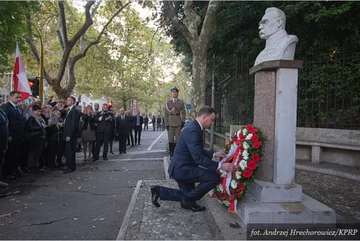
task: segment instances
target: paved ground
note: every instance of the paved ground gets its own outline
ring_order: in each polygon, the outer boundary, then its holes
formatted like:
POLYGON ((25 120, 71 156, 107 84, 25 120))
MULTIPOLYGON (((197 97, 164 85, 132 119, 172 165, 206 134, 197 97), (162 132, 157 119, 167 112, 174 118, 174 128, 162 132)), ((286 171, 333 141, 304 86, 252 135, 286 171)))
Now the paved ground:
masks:
MULTIPOLYGON (((5 198, 0 199, 0 239, 71 239, 94 240, 116 239, 123 223, 127 223, 128 227, 123 234, 123 239, 181 239, 222 240, 245 239, 246 230, 242 227, 236 228, 230 227, 230 223, 241 223, 238 217, 229 215, 226 208, 218 203, 216 199, 205 198, 200 202, 209 208, 206 212, 196 213, 187 210, 181 209, 178 202, 169 202, 161 201, 161 208, 156 208, 151 203, 149 185, 153 183, 171 186, 177 186, 173 181, 165 181, 165 177, 163 160, 167 139, 166 132, 147 131, 142 133, 143 138, 140 146, 130 147, 126 155, 110 155, 110 160, 84 164, 82 160, 82 154, 78 154, 78 166, 76 172, 65 175, 58 171, 51 172, 39 175, 29 175, 10 183, 10 189, 13 194, 5 198), (138 180, 144 180, 138 190, 138 194, 133 213, 126 215, 127 210, 138 180)), ((333 176, 305 171, 296 171, 296 182, 302 185, 305 193, 335 209, 342 217, 341 222, 360 222, 360 205, 359 201, 360 187, 359 182, 333 176)), ((114 142, 114 151, 118 154, 118 143, 114 142)))
POLYGON ((344 219, 338 221, 343 222, 355 222, 360 223, 360 182, 344 178, 329 175, 306 171, 296 171, 296 182, 302 186, 303 192, 323 203, 327 205, 335 210, 337 214, 341 215, 344 219))
MULTIPOLYGON (((61 171, 57 171, 36 175, 28 175, 10 183, 10 191, 14 194, 0 200, 0 239, 94 239, 99 240, 116 239, 118 233, 138 179, 158 179, 165 178, 163 168, 163 160, 158 157, 164 157, 166 135, 162 136, 156 144, 148 152, 147 150, 153 142, 162 132, 149 132, 142 132, 142 145, 129 148, 127 155, 110 155, 110 161, 99 161, 92 163, 84 164, 82 154, 77 154, 77 171, 73 173, 64 175, 61 171), (145 156, 148 160, 140 158, 145 156)), ((118 152, 118 142, 114 146, 114 151, 118 152)))

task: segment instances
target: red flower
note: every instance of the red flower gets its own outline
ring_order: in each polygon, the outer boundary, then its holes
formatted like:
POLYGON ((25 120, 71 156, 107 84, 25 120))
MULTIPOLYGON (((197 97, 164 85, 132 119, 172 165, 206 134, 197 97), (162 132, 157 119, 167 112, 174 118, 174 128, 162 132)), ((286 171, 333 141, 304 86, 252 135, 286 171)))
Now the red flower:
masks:
POLYGON ((240 140, 242 141, 246 139, 246 136, 242 135, 240 135, 240 140))
POLYGON ((259 136, 255 135, 254 134, 251 138, 251 142, 254 143, 258 142, 259 140, 259 136))
POLYGON ((239 145, 242 141, 240 139, 236 139, 234 140, 235 144, 239 145))
POLYGON ((253 154, 252 157, 252 162, 253 160, 256 164, 260 159, 260 155, 258 154, 253 154))
POLYGON ((257 166, 256 162, 254 161, 249 161, 247 164, 247 168, 251 171, 255 170, 257 166))
POLYGON ((252 129, 248 131, 253 134, 254 134, 258 132, 258 130, 254 128, 252 128, 252 129))
POLYGON ((244 147, 242 146, 243 145, 239 146, 239 149, 241 152, 244 151, 244 147))
POLYGON ((243 177, 246 178, 250 178, 252 175, 253 174, 252 171, 251 171, 247 169, 247 171, 246 169, 243 173, 243 177))
POLYGON ((249 133, 250 131, 251 133, 251 131, 253 128, 254 127, 250 124, 249 123, 246 127, 249 133))
POLYGON ((244 191, 245 189, 245 187, 242 182, 238 182, 237 184, 240 191, 244 191))
POLYGON ((255 142, 253 145, 254 150, 255 149, 259 149, 261 147, 262 143, 260 142, 255 142))

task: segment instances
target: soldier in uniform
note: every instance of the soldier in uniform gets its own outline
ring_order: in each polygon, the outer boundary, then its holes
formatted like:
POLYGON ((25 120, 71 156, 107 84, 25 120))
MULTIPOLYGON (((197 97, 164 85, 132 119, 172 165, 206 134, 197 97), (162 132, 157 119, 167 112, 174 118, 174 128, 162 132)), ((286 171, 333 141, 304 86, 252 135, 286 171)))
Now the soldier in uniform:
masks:
POLYGON ((171 89, 172 94, 172 98, 171 98, 166 102, 165 107, 165 125, 168 131, 168 135, 169 147, 170 157, 172 157, 175 149, 176 142, 179 138, 180 133, 182 128, 183 127, 185 122, 186 114, 185 108, 183 100, 177 98, 179 90, 175 87, 171 89), (175 141, 174 139, 175 136, 175 141))

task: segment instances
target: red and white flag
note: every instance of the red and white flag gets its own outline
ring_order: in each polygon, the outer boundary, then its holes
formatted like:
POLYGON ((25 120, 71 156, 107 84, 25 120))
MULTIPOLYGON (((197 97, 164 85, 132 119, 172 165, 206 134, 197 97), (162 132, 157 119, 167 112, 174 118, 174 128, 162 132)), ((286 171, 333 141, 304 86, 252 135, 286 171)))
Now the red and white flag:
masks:
POLYGON ((28 98, 32 94, 31 90, 26 73, 24 63, 23 63, 19 47, 17 42, 16 47, 16 58, 15 62, 13 78, 14 78, 14 90, 17 91, 21 92, 21 101, 23 101, 28 98))

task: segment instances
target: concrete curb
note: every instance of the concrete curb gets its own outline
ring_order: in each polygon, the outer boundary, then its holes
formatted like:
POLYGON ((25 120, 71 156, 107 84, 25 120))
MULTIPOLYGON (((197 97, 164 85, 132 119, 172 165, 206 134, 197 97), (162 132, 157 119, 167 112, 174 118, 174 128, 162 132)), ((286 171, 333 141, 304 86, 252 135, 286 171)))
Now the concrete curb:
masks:
POLYGON ((129 205, 124 218, 118 234, 116 240, 124 240, 125 234, 126 236, 126 231, 129 225, 131 216, 134 208, 135 206, 136 200, 140 190, 142 182, 144 181, 140 180, 137 183, 136 187, 129 205))
POLYGON ((168 160, 166 156, 163 158, 164 165, 164 169, 165 175, 166 180, 170 180, 170 177, 168 172, 169 166, 168 160))
POLYGON ((330 175, 341 177, 357 181, 360 181, 360 171, 359 174, 348 173, 343 171, 330 168, 326 168, 318 166, 314 166, 303 164, 296 164, 295 168, 298 170, 308 171, 320 173, 330 175))

